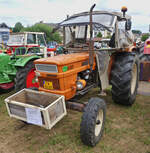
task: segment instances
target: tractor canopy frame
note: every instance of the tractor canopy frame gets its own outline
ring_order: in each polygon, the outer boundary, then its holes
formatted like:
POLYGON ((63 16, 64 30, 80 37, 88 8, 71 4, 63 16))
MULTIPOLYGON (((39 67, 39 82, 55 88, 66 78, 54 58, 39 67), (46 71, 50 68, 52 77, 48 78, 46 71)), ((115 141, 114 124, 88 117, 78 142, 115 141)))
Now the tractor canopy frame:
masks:
MULTIPOLYGON (((68 41, 68 33, 70 33, 70 38, 73 43, 77 40, 79 42, 86 42, 88 38, 92 37, 93 33, 93 29, 95 29, 99 31, 108 31, 113 34, 114 34, 114 43, 115 43, 113 47, 110 47, 104 50, 114 51, 114 49, 117 50, 128 48, 132 45, 133 41, 133 39, 130 31, 131 27, 131 17, 118 12, 98 11, 92 11, 92 10, 88 12, 85 12, 73 15, 69 17, 60 23, 61 24, 58 25, 63 27, 63 32, 64 36, 63 43, 66 48, 69 48, 68 41), (82 32, 84 31, 84 37, 82 37, 82 40, 78 38, 77 39, 75 38, 82 30, 82 32), (127 26, 130 22, 130 25, 127 29, 127 26), (73 33, 76 32, 75 34, 73 33)), ((99 49, 102 50, 103 50, 103 48, 99 49)), ((93 44, 91 43, 89 42, 89 44, 93 44)), ((93 5, 91 8, 93 7, 94 9, 93 5)), ((92 41, 92 39, 89 40, 92 41)))
POLYGON ((6 45, 11 46, 24 46, 22 45, 26 46, 28 45, 29 46, 39 46, 41 47, 46 46, 46 42, 44 37, 44 33, 42 32, 20 32, 16 33, 11 33, 10 35, 10 39, 9 37, 8 44, 6 45))

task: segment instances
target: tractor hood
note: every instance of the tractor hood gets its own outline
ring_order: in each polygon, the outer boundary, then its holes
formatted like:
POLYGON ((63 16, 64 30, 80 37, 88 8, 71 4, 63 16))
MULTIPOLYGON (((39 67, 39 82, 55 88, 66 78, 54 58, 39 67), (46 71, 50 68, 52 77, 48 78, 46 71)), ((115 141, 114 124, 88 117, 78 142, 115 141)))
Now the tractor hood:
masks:
POLYGON ((89 53, 87 52, 83 53, 75 53, 69 54, 63 55, 65 54, 56 56, 45 58, 39 59, 33 62, 36 64, 48 64, 61 65, 65 65, 81 61, 88 60, 89 58, 89 53))

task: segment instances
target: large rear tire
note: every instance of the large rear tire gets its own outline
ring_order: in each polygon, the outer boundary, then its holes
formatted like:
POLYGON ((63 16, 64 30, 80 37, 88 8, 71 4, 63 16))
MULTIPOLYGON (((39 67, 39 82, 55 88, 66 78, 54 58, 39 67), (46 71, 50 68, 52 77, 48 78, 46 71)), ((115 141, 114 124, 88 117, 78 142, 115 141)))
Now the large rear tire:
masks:
POLYGON ((124 52, 126 53, 120 53, 116 54, 113 66, 112 65, 111 78, 110 82, 112 86, 112 98, 114 102, 125 105, 132 105, 134 102, 136 98, 137 90, 138 86, 139 74, 139 60, 135 53, 130 53, 124 52))
POLYGON ((34 70, 35 72, 35 67, 33 61, 29 61, 23 68, 19 68, 16 74, 15 83, 15 90, 18 91, 25 88, 37 87, 39 86, 35 79, 35 74, 34 70))
POLYGON ((94 97, 96 98, 91 98, 86 106, 84 110, 80 127, 80 134, 82 142, 86 145, 90 146, 94 146, 99 142, 101 138, 103 133, 105 120, 106 112, 106 105, 104 100, 94 97))

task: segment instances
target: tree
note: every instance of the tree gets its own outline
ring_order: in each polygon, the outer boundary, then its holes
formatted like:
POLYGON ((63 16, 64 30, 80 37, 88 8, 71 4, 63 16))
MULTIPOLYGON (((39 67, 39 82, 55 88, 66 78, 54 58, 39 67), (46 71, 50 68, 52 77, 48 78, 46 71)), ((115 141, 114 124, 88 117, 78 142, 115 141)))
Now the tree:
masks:
POLYGON ((141 39, 143 41, 147 40, 149 38, 149 34, 147 33, 148 34, 144 34, 141 39))
POLYGON ((22 24, 19 22, 18 21, 15 25, 14 29, 13 27, 13 32, 19 32, 24 28, 22 24))
POLYGON ((58 32, 56 32, 52 34, 52 40, 57 42, 60 43, 62 42, 62 38, 58 32))
POLYGON ((62 39, 58 32, 54 32, 53 34, 53 28, 48 25, 41 23, 37 23, 39 24, 36 24, 32 26, 24 28, 21 30, 22 32, 26 31, 35 32, 44 32, 46 36, 46 40, 47 42, 51 41, 55 41, 59 43, 63 40, 62 39))
POLYGON ((97 35, 97 37, 100 37, 101 39, 102 35, 100 31, 97 35))
POLYGON ((139 30, 132 30, 132 33, 141 35, 143 33, 139 30))

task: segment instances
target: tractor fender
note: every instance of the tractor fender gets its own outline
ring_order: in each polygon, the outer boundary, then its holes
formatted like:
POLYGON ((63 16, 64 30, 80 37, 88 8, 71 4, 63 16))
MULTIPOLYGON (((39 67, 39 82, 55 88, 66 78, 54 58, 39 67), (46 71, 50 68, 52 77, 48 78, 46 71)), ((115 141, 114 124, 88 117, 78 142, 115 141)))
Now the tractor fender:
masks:
POLYGON ((108 74, 109 62, 110 58, 108 52, 97 52, 96 55, 96 60, 98 71, 99 78, 101 82, 101 89, 103 90, 108 88, 109 86, 109 79, 108 74))
POLYGON ((27 63, 32 60, 35 60, 41 58, 38 56, 26 56, 28 57, 24 57, 17 60, 14 64, 15 67, 24 67, 26 64, 27 63))

